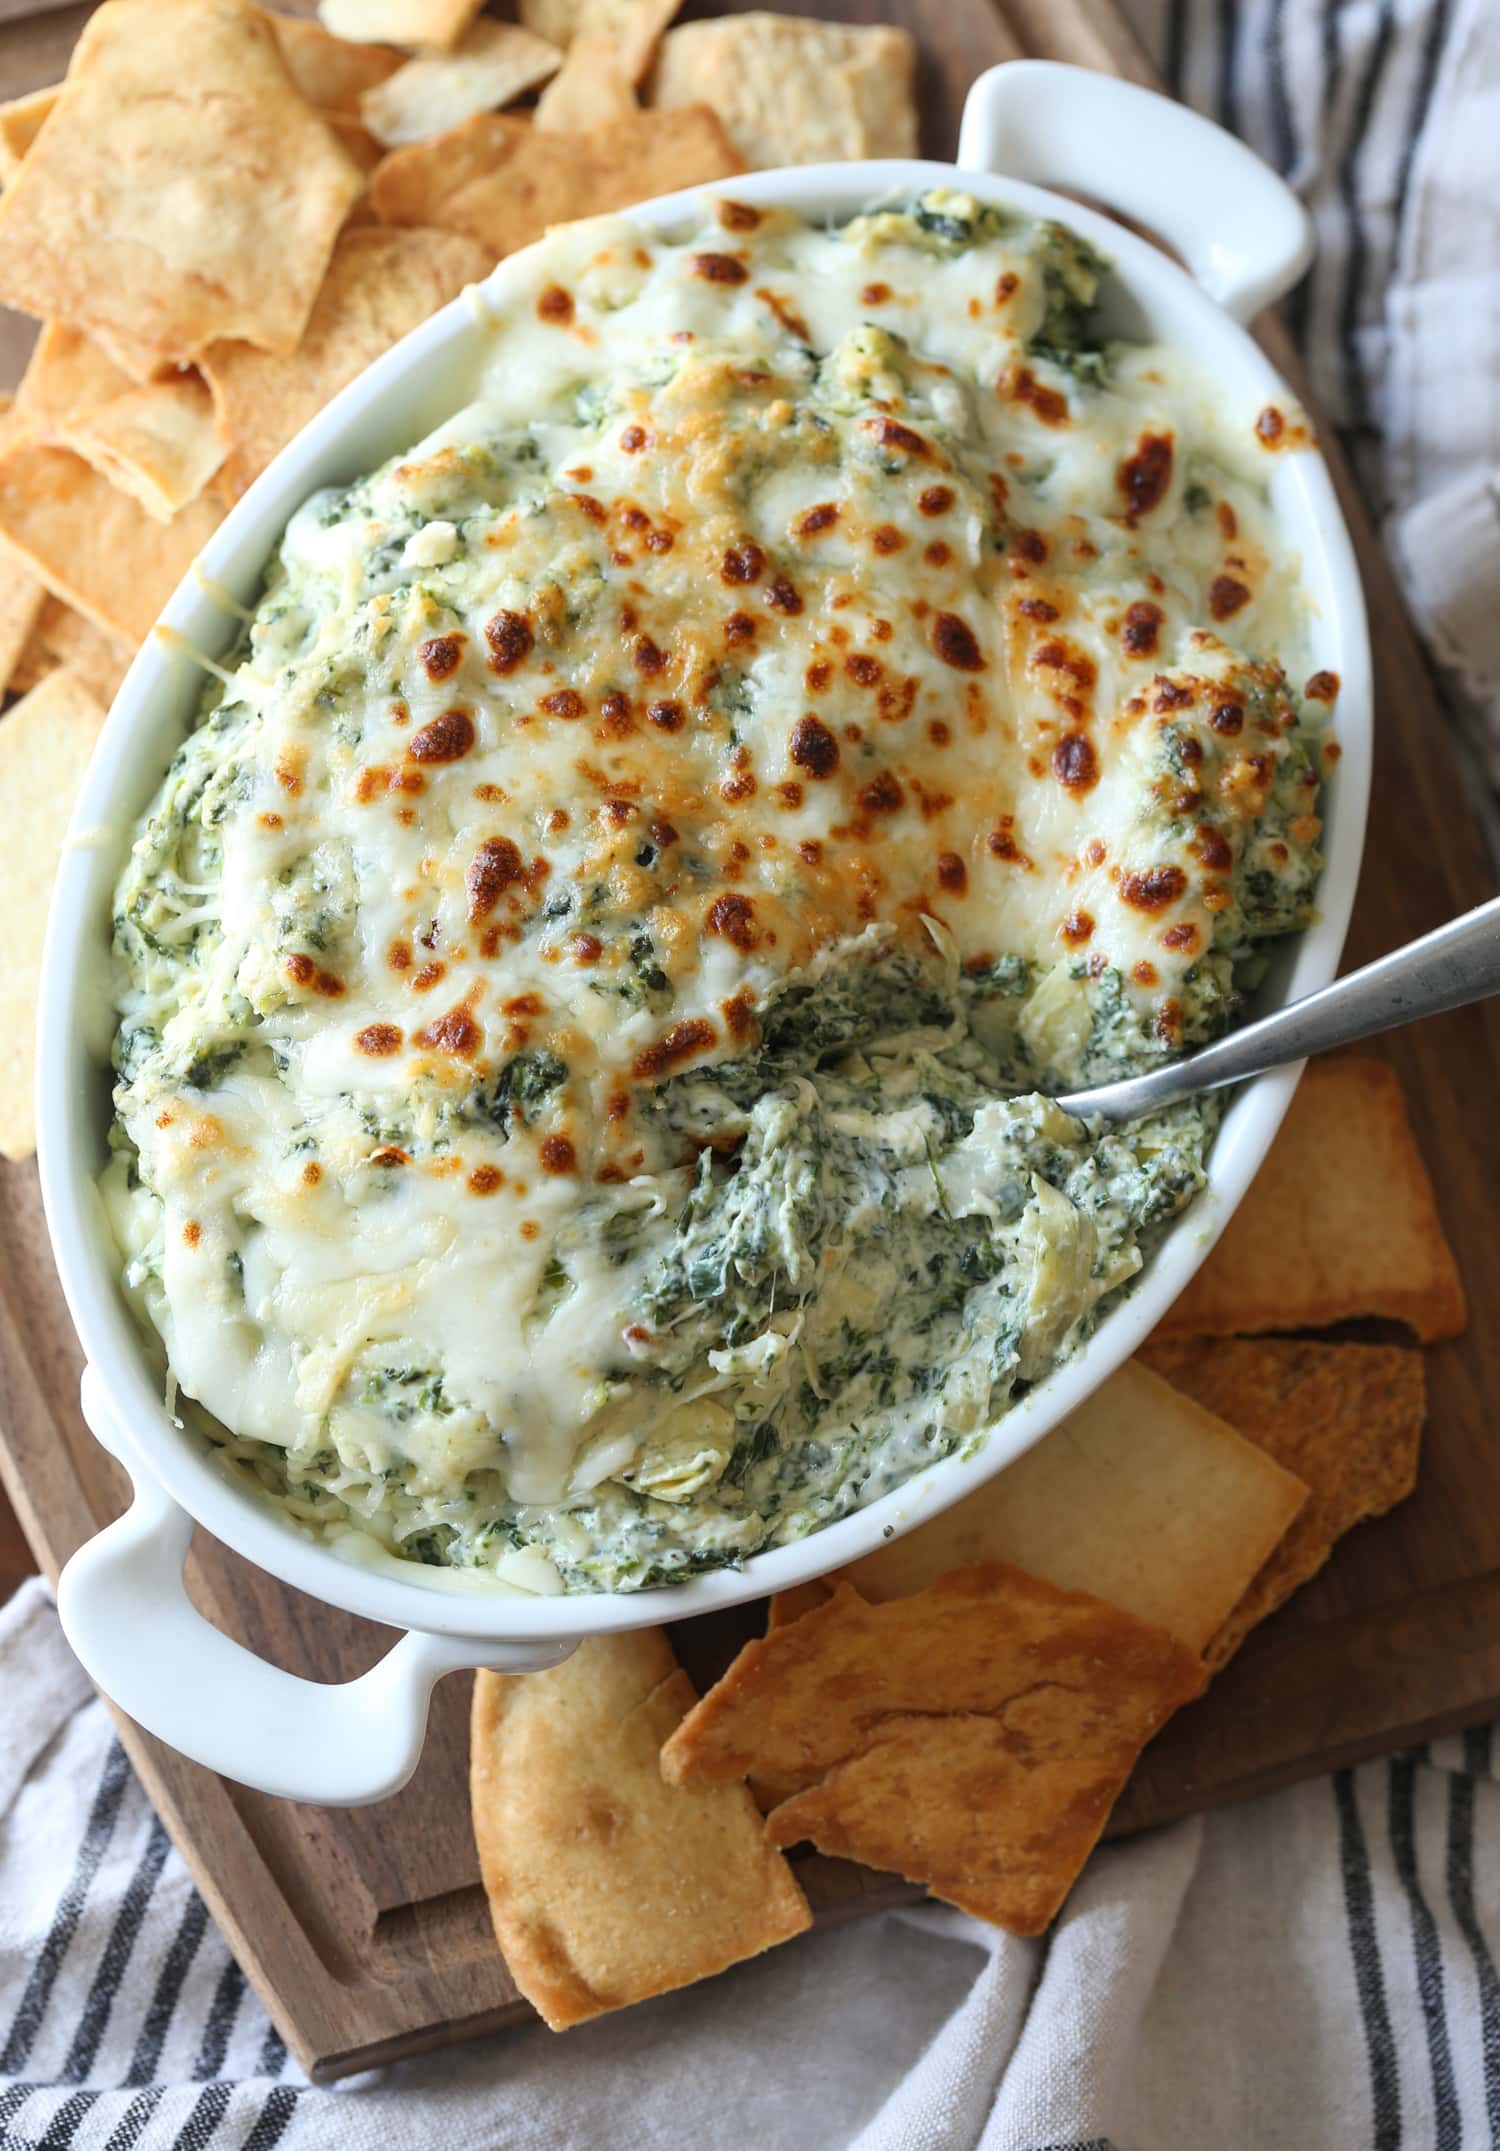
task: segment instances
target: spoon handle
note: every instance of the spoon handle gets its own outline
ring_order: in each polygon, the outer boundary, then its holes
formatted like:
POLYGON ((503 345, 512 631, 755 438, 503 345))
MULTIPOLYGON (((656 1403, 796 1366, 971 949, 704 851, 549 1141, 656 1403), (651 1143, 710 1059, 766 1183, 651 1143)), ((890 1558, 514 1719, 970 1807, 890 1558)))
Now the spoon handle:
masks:
POLYGON ((1365 1039, 1386 1030, 1500 993, 1500 898, 1495 898, 1394 952, 1178 1061, 1147 1074, 1060 1097, 1058 1104, 1074 1114, 1118 1120, 1131 1118, 1180 1097, 1244 1080, 1274 1068, 1365 1039))

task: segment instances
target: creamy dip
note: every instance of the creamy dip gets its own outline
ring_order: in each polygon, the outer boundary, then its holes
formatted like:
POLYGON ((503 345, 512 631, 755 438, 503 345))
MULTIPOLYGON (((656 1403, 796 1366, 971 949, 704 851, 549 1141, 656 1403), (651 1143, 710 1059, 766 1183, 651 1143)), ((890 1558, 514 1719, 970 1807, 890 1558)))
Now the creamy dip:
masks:
POLYGON ((512 267, 481 398, 408 454, 293 518, 252 622, 144 819, 116 897, 118 1121, 106 1191, 136 1302, 164 1341, 171 1376, 243 1467, 314 1528, 364 1531, 411 1557, 556 1589, 656 1585, 816 1529, 984 1431, 1082 1337, 1203 1180, 1212 1108, 1191 1102, 1124 1130, 1088 1131, 1038 1094, 1146 1066, 1224 1028, 1255 981, 1258 943, 1305 923, 1317 874, 1319 731, 1336 682, 1302 682, 1304 594, 1264 491, 1273 430, 1170 350, 1103 340, 1094 305, 1104 266, 1072 233, 938 193, 831 229, 722 200, 669 240, 614 219, 565 228, 512 267))

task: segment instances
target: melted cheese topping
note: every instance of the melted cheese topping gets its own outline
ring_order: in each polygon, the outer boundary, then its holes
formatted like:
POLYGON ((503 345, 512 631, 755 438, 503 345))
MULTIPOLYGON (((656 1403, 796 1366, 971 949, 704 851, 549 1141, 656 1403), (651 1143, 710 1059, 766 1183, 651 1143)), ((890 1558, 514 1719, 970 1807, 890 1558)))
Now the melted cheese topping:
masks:
POLYGON ((1316 872, 1316 767, 1280 662, 1300 645, 1300 592, 1258 482, 1266 436, 1171 353, 1092 341, 1096 261, 1060 228, 1009 223, 961 196, 827 230, 731 203, 669 243, 613 219, 557 232, 510 288, 482 398, 403 459, 294 518, 236 671, 178 757, 123 879, 119 1230, 180 1388, 209 1409, 295 1509, 366 1526, 428 1558, 499 1568, 541 1545, 568 1582, 646 1582, 820 1523, 988 1421, 1016 1376, 1033 1380, 1141 1259, 1141 1236, 1196 1184, 1202 1118, 1128 1154, 1142 1188, 1093 1198, 1103 1147, 983 1099, 1134 1066, 1223 1025, 1255 939, 1301 922, 1316 872), (976 1312, 952 1277, 866 1399, 880 1299, 984 1240, 964 1274, 998 1292, 1009 1363, 960 1377, 976 1312), (779 1224, 769 1302, 746 1303, 803 1144, 821 1209, 779 1224), (878 1257, 881 1209, 910 1219, 902 1259, 878 1257), (700 1226, 720 1258, 677 1274, 700 1226), (754 1260, 734 1236, 755 1187, 754 1260), (818 1372, 837 1343, 843 1387, 818 1372))

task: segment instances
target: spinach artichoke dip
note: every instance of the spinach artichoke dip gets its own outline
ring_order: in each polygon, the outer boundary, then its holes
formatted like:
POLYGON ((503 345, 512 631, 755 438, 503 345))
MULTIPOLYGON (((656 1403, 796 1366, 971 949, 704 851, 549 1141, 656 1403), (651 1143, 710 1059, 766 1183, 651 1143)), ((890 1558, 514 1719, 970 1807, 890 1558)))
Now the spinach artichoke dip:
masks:
POLYGON ((139 829, 116 896, 118 1115, 106 1192, 132 1295, 229 1457, 314 1531, 373 1535, 391 1553, 538 1590, 658 1586, 816 1530, 985 1431, 1083 1337, 1203 1183, 1213 1106, 1192 1100, 1124 1129, 1084 1127, 1046 1095, 1148 1066, 1222 1030, 1255 980, 1258 945, 1307 921, 1319 866, 1317 793, 1332 675, 1301 680, 1304 596, 1267 504, 1271 459, 1297 430, 1276 411, 1241 410, 1172 351, 1104 339, 1095 302, 1106 266, 1072 233, 940 192, 830 228, 721 199, 670 240, 615 218, 565 228, 513 265, 481 398, 409 453, 293 517, 255 613, 139 829))

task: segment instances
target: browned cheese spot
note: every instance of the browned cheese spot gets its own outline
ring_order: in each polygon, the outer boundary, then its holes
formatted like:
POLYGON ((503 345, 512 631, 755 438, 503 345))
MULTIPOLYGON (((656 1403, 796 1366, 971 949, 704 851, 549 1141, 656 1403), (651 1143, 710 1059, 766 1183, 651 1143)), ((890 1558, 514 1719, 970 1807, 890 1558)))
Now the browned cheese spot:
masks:
POLYGON ((839 765, 840 751, 836 738, 815 714, 808 712, 798 719, 791 733, 789 751, 792 762, 814 779, 830 778, 839 765))
POLYGON ((1174 459, 1174 443, 1171 435, 1145 432, 1140 436, 1132 455, 1123 461, 1118 468, 1117 481, 1127 503, 1127 522, 1133 524, 1160 504, 1170 486, 1174 459))
POLYGON ((976 672, 985 669, 985 662, 971 628, 958 615, 940 611, 934 618, 931 633, 932 647, 939 658, 952 668, 968 672, 976 672))
POLYGON ((380 1058, 393 1056, 399 1051, 403 1042, 403 1032, 399 1027, 385 1023, 377 1023, 367 1026, 354 1036, 355 1049, 364 1055, 380 1058))
POLYGON ((482 843, 465 873, 465 885, 468 897, 468 914, 471 921, 477 922, 490 914, 505 891, 525 879, 521 855, 517 846, 508 838, 496 837, 482 843))
POLYGON ((1125 648, 1132 656, 1144 658, 1156 654, 1164 614, 1161 608, 1153 603, 1143 600, 1134 602, 1126 609, 1122 632, 1122 641, 1125 648))
POLYGON ((446 634, 426 640, 419 646, 418 656, 429 681, 437 683, 451 676, 460 664, 465 637, 458 634, 446 634))
POLYGON ((658 1078, 673 1067, 693 1058, 716 1043, 718 1035, 714 1025, 705 1018, 691 1018, 675 1024, 658 1040, 643 1050, 635 1059, 632 1072, 638 1079, 646 1080, 658 1078))
POLYGON ((1056 744, 1052 758, 1053 770, 1059 781, 1070 792, 1081 795, 1092 789, 1098 780, 1097 756, 1092 742, 1084 733, 1065 734, 1056 744))
POLYGON ((748 273, 744 264, 734 256, 711 252, 694 255, 691 261, 692 274, 704 280, 725 285, 737 285, 746 281, 748 273))
POLYGON ((447 1011, 414 1035, 414 1042, 424 1049, 463 1059, 472 1058, 481 1043, 483 1034, 467 1007, 460 1003, 447 1011))
POLYGON ((705 914, 705 927, 709 933, 726 940, 743 953, 748 953, 757 946, 759 937, 755 927, 753 902, 744 895, 730 893, 719 896, 710 904, 705 914))
POLYGON ((1121 901, 1132 908, 1147 913, 1154 913, 1164 910, 1181 897, 1187 887, 1186 876, 1182 869, 1172 864, 1124 874, 1119 885, 1121 901))
POLYGON ((1029 368, 1011 369, 1002 379, 1001 387, 1010 400, 1023 403, 1033 410, 1040 421, 1053 428, 1065 425, 1069 419, 1069 408, 1066 398, 1058 391, 1038 382, 1029 368))
POLYGON ((764 551, 754 540, 747 537, 740 540, 725 552, 721 567, 721 580, 732 585, 747 585, 756 582, 764 570, 766 562, 764 551))
POLYGON ((1211 615, 1217 620, 1224 620, 1231 617, 1250 601, 1251 591, 1241 582, 1227 573, 1214 577, 1208 592, 1208 602, 1211 615))
POLYGON ((345 991, 345 985, 336 975, 320 967, 306 953, 298 952, 287 957, 284 968, 287 976, 296 984, 327 998, 341 997, 345 991))
POLYGON ((484 630, 489 652, 489 667, 500 676, 508 675, 524 663, 533 648, 534 636, 530 621, 524 613, 502 609, 487 623, 484 630))
POLYGON ((1274 406, 1267 406, 1260 412, 1255 423, 1255 431, 1262 444, 1268 448, 1274 449, 1280 446, 1286 430, 1286 423, 1282 413, 1274 406))
POLYGON ((1210 823, 1202 823, 1196 831, 1197 849, 1196 855, 1203 866, 1211 871, 1228 872, 1233 864, 1233 853, 1231 847, 1221 832, 1210 823))
POLYGON ((930 459, 932 451, 928 442, 911 428, 896 420, 886 417, 866 421, 867 426, 873 428, 881 445, 923 459, 930 459))
POLYGON ((858 804, 865 812, 886 816, 899 812, 905 803, 905 793, 895 774, 887 770, 880 772, 858 791, 858 804))
POLYGON ((418 730, 411 738, 407 751, 413 761, 423 764, 446 764, 461 760, 473 749, 476 735, 472 717, 464 710, 455 708, 445 711, 418 730))

